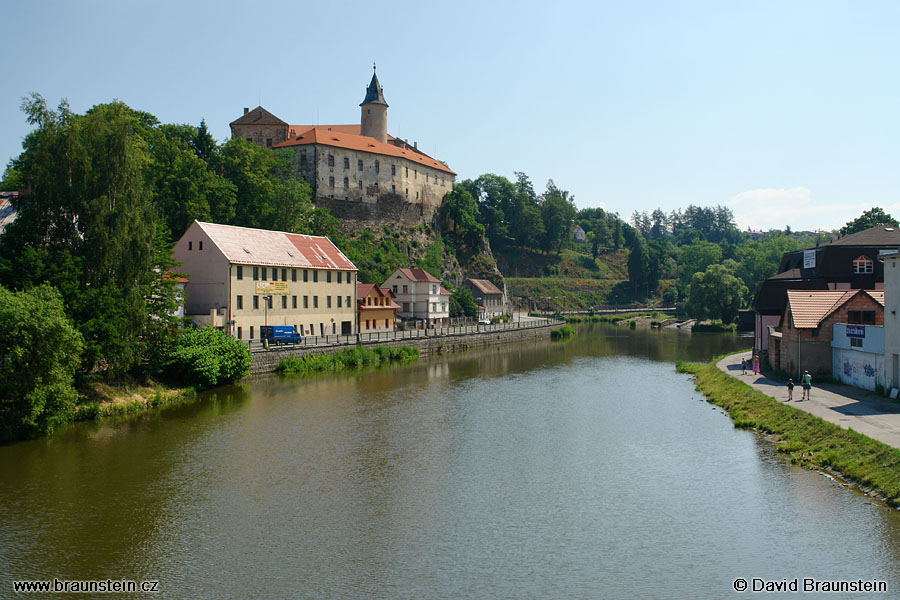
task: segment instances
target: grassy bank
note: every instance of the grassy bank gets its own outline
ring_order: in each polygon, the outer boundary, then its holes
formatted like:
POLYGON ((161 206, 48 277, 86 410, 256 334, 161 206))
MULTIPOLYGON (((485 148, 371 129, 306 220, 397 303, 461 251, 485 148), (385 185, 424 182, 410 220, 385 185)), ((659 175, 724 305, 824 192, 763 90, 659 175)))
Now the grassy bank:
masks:
POLYGON ((419 355, 418 349, 408 346, 395 347, 383 346, 377 346, 372 349, 359 346, 327 353, 308 354, 300 357, 294 356, 281 360, 275 372, 280 373, 310 373, 339 370, 347 368, 357 368, 365 366, 375 366, 395 362, 410 362, 418 359, 419 355))
POLYGON ((576 329, 568 325, 565 325, 560 328, 551 331, 551 340, 566 340, 572 338, 576 335, 576 329))
POLYGON ((719 333, 728 332, 733 333, 737 331, 737 327, 734 323, 726 325, 719 321, 710 321, 706 322, 700 322, 693 325, 692 330, 699 333, 702 332, 719 333))
POLYGON ((882 500, 894 507, 900 506, 900 449, 896 449, 851 430, 844 429, 767 396, 721 371, 714 362, 708 364, 678 363, 677 372, 695 375, 697 389, 703 393, 710 402, 727 410, 737 427, 751 429, 775 436, 778 451, 789 455, 792 463, 811 468, 833 470, 864 490, 873 489, 879 493, 882 500))
POLYGON ((641 318, 650 319, 654 322, 660 322, 673 316, 666 313, 653 311, 649 312, 642 312, 619 313, 604 315, 567 315, 564 318, 567 323, 592 323, 605 322, 614 324, 637 318, 641 318))
POLYGON ((112 383, 102 382, 89 383, 81 391, 81 397, 73 412, 71 421, 89 421, 111 416, 129 414, 182 401, 196 396, 194 388, 171 387, 151 380, 140 382, 126 378, 112 383))

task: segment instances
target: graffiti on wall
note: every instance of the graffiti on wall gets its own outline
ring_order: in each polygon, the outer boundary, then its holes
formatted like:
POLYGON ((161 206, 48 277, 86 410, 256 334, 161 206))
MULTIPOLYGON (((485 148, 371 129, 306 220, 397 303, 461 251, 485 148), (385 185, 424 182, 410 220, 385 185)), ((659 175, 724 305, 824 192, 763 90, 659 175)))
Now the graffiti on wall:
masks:
POLYGON ((858 387, 874 390, 876 384, 880 382, 882 377, 883 366, 880 361, 873 360, 871 356, 858 356, 864 353, 851 353, 847 352, 841 357, 840 370, 840 379, 845 383, 858 387))

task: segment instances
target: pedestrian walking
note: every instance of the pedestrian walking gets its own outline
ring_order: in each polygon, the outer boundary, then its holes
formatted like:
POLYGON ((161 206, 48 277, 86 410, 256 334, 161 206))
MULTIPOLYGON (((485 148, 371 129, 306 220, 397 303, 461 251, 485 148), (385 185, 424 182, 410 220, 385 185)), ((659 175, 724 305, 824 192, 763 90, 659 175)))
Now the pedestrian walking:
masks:
POLYGON ((792 395, 794 387, 794 385, 793 381, 790 377, 789 380, 787 384, 788 396, 788 402, 792 401, 792 395))
POLYGON ((759 359, 758 355, 754 354, 752 360, 752 369, 754 374, 758 375, 760 372, 760 368, 759 359))
POLYGON ((807 369, 801 378, 802 390, 801 402, 804 399, 809 401, 810 397, 811 381, 811 377, 807 369))
POLYGON ((748 360, 742 358, 741 361, 742 375, 746 375, 747 361, 748 360))

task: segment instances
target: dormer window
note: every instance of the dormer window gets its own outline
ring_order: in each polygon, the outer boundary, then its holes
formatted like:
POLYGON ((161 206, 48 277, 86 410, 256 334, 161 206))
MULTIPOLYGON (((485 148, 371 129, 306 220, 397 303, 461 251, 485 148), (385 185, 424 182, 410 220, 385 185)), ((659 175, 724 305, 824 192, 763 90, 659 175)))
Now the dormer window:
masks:
POLYGON ((872 260, 866 256, 862 255, 853 261, 853 270, 854 274, 869 274, 873 273, 874 264, 872 260))

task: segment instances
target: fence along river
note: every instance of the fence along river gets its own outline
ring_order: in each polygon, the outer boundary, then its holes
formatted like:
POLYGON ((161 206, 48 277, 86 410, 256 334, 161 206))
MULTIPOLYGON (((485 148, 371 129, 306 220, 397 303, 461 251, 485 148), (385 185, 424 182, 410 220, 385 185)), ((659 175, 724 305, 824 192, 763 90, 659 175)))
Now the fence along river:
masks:
MULTIPOLYGON (((599 324, 579 327, 579 336, 565 344, 538 341, 432 358, 408 366, 310 378, 261 377, 237 387, 214 390, 196 402, 129 418, 71 425, 50 438, 0 447, 0 501, 5 523, 0 530, 0 598, 11 597, 15 579, 159 579, 159 598, 199 597, 452 598, 492 597, 609 598, 739 598, 731 587, 737 577, 883 580, 892 592, 900 586, 900 520, 896 513, 815 473, 791 466, 769 443, 753 433, 734 429, 727 415, 703 401, 688 377, 674 373, 675 359, 700 360, 749 346, 749 339, 726 335, 627 329, 599 324)), ((886 594, 840 595, 878 599, 886 594)))

